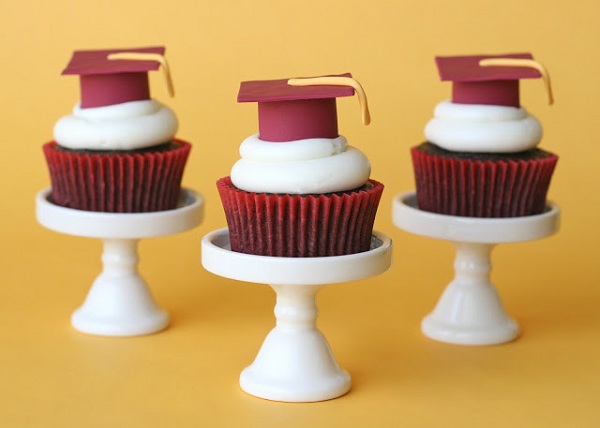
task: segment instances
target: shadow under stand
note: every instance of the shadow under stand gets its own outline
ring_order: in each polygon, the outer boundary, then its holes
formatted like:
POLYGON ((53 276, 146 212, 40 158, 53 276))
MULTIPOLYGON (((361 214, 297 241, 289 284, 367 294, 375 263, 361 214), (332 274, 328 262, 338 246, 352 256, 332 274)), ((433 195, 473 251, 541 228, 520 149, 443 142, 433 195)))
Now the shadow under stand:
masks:
POLYGON ((203 197, 190 189, 182 189, 177 209, 145 213, 110 213, 86 211, 62 207, 54 204, 48 199, 52 189, 46 189, 38 193, 36 200, 36 215, 39 223, 50 230, 70 235, 101 239, 103 243, 103 271, 95 280, 82 306, 72 314, 71 321, 74 328, 85 333, 108 336, 130 336, 143 335, 157 332, 167 327, 169 320, 168 314, 157 306, 146 282, 139 274, 137 246, 140 239, 176 234, 192 229, 201 223, 203 214, 203 197))
POLYGON ((433 339, 444 342, 465 345, 488 345, 504 343, 515 339, 519 333, 519 327, 515 321, 508 316, 494 285, 490 282, 491 260, 491 251, 497 244, 530 241, 548 237, 558 231, 560 208, 550 201, 542 214, 522 217, 500 218, 483 218, 443 215, 421 210, 417 207, 416 192, 411 192, 394 197, 393 203, 393 221, 397 227, 413 234, 452 242, 457 250, 454 265, 455 277, 446 288, 433 311, 422 322, 421 327, 424 334, 433 339))
POLYGON ((372 238, 371 249, 365 252, 341 256, 300 258, 259 256, 235 252, 230 249, 229 233, 227 227, 205 235, 202 241, 202 263, 205 269, 219 276, 236 280, 270 285, 276 293, 277 299, 275 308, 276 326, 267 336, 254 362, 240 373, 240 387, 251 395, 271 400, 289 402, 311 402, 331 399, 343 395, 351 388, 351 376, 339 367, 325 337, 316 327, 317 310, 316 295, 322 285, 359 280, 375 276, 387 271, 391 267, 392 243, 390 238, 376 231, 372 238))

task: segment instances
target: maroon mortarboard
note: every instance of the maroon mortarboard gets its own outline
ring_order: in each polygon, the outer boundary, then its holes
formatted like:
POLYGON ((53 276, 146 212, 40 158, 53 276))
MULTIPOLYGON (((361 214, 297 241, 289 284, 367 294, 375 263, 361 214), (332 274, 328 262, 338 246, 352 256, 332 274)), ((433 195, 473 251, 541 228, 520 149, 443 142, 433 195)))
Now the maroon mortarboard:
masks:
MULTIPOLYGON (((452 81, 452 101, 461 104, 477 104, 498 105, 520 107, 519 95, 519 79, 543 78, 547 80, 543 67, 538 63, 534 61, 532 55, 528 53, 513 53, 515 54, 436 57, 436 62, 441 81, 452 81)), ((551 96, 548 80, 547 85, 550 98, 551 96)))
POLYGON ((162 64, 167 74, 167 81, 171 90, 170 79, 164 58, 165 47, 143 47, 145 48, 101 50, 87 50, 75 51, 67 67, 63 70, 62 75, 79 75, 81 88, 81 108, 99 107, 133 101, 150 99, 150 92, 147 72, 159 69, 162 64))
POLYGON ((280 142, 311 138, 335 138, 339 137, 338 128, 336 98, 342 97, 353 96, 356 88, 363 99, 365 95, 361 87, 352 77, 350 73, 340 75, 309 78, 241 82, 237 102, 258 102, 259 130, 259 138, 265 141, 280 142))

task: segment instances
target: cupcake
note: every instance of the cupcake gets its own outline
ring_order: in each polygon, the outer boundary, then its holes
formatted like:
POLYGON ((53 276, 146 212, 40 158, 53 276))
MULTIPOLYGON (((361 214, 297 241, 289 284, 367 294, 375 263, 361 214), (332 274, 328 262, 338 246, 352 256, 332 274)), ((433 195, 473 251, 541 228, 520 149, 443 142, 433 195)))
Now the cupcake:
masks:
POLYGON ((435 107, 434 116, 425 127, 426 142, 411 148, 415 179, 418 207, 423 210, 448 215, 476 217, 512 217, 534 215, 544 212, 548 190, 558 156, 537 147, 542 139, 542 127, 539 121, 520 105, 519 92, 519 79, 543 77, 551 105, 552 95, 548 75, 543 67, 529 54, 520 54, 441 57, 436 58, 437 67, 442 81, 452 81, 452 99, 440 103, 435 107))
POLYGON ((179 124, 172 110, 150 96, 148 72, 163 67, 171 95, 172 86, 163 46, 131 49, 75 51, 63 74, 80 76, 81 100, 74 107, 72 113, 61 118, 54 127, 54 140, 45 144, 43 149, 49 170, 51 185, 50 201, 57 205, 80 210, 125 213, 161 211, 176 208, 179 197, 182 176, 191 147, 190 143, 174 138, 179 124))
POLYGON ((336 98, 351 96, 356 92, 361 103, 364 123, 368 124, 370 120, 366 98, 361 86, 349 74, 313 78, 242 82, 238 96, 238 102, 258 102, 259 133, 244 140, 240 147, 241 159, 234 164, 230 175, 219 180, 217 184, 227 221, 232 251, 257 255, 287 257, 318 257, 343 255, 363 252, 370 249, 374 220, 383 189, 382 184, 370 178, 370 163, 366 156, 338 133, 336 98))

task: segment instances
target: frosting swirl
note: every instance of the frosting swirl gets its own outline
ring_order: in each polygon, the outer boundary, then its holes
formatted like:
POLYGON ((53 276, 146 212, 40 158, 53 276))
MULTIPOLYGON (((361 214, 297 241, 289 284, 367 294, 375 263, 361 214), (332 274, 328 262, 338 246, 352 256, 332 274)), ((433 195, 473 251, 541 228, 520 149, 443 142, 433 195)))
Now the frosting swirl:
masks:
POLYGON ((171 109, 157 101, 149 100, 133 101, 114 105, 84 109, 80 107, 79 103, 74 107, 71 115, 63 116, 54 126, 54 138, 59 145, 71 149, 106 150, 132 150, 149 147, 170 141, 176 134, 178 127, 178 122, 174 113, 171 109))
POLYGON ((523 108, 492 105, 476 105, 460 104, 449 101, 441 101, 434 110, 434 118, 429 121, 425 128, 425 135, 428 141, 450 151, 485 153, 506 153, 523 151, 535 148, 540 142, 543 132, 540 122, 523 108))
POLYGON ((257 134, 247 138, 240 146, 241 159, 236 162, 231 171, 231 180, 235 186, 245 191, 261 193, 278 193, 299 194, 326 193, 349 190, 360 187, 368 181, 370 173, 370 164, 366 156, 359 150, 349 145, 343 135, 333 139, 321 138, 298 140, 281 143, 274 143, 261 140, 257 134))

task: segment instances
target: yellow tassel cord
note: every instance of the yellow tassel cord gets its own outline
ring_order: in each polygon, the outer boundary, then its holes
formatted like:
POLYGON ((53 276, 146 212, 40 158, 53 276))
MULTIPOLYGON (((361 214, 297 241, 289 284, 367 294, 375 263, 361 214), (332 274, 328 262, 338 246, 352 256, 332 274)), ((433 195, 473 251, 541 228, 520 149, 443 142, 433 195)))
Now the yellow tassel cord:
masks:
POLYGON ((166 60, 162 55, 155 53, 126 52, 125 52, 109 54, 107 58, 110 60, 128 60, 151 61, 155 61, 161 64, 163 69, 167 87, 168 92, 171 97, 173 97, 175 93, 172 79, 169 66, 166 60))
POLYGON ((549 105, 553 105, 554 101, 550 78, 549 74, 543 65, 536 61, 531 59, 507 58, 487 58, 489 59, 484 59, 479 62, 479 66, 497 66, 520 67, 526 67, 535 69, 540 72, 543 82, 544 82, 548 98, 549 105))
POLYGON ((320 85, 343 86, 350 86, 356 91, 361 109, 362 123, 367 126, 371 121, 366 94, 359 82, 352 78, 340 76, 322 76, 324 77, 306 78, 299 78, 289 79, 287 83, 292 86, 313 86, 320 85))

